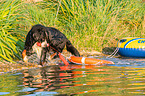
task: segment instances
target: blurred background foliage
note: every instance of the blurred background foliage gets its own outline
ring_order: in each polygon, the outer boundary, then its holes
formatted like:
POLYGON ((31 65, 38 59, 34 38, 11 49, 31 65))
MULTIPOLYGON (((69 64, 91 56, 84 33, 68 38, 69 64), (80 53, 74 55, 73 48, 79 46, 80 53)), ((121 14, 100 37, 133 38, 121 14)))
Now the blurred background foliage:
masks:
POLYGON ((16 60, 21 60, 21 53, 23 49, 25 38, 27 33, 33 25, 38 24, 42 24, 46 26, 54 27, 58 29, 65 34, 79 51, 86 50, 90 51, 95 50, 101 52, 103 48, 108 47, 116 47, 117 41, 123 37, 145 37, 145 3, 141 0, 41 0, 38 2, 34 2, 37 0, 1 0, 0 3, 0 41, 0 61, 6 60, 10 62, 14 62, 16 60))

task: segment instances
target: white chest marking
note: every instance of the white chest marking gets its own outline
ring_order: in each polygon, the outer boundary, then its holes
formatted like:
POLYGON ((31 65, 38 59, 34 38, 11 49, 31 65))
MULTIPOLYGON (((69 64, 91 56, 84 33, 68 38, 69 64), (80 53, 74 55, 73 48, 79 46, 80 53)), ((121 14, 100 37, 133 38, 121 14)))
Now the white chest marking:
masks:
POLYGON ((47 47, 47 41, 45 39, 45 41, 41 43, 41 46, 37 46, 37 42, 32 46, 33 52, 36 52, 38 58, 40 59, 41 53, 42 53, 42 49, 43 47, 47 47))
POLYGON ((33 52, 36 52, 38 58, 40 59, 41 54, 42 50, 42 47, 37 46, 37 42, 32 46, 33 52))

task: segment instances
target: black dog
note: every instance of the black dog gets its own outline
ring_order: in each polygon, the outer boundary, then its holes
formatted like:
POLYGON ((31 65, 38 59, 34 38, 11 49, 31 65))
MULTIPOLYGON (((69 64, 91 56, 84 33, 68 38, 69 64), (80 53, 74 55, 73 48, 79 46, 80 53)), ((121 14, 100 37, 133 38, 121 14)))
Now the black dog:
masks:
POLYGON ((29 56, 33 53, 36 52, 38 57, 40 58, 40 64, 43 65, 45 61, 46 57, 46 53, 48 52, 49 53, 52 51, 57 54, 62 52, 66 44, 66 47, 67 51, 71 52, 72 54, 76 56, 80 56, 79 52, 77 50, 66 37, 65 35, 58 30, 54 28, 50 27, 46 27, 42 25, 38 24, 36 26, 35 24, 32 28, 28 33, 26 37, 26 39, 24 49, 22 53, 22 57, 25 62, 27 62, 28 61, 27 56, 29 56))

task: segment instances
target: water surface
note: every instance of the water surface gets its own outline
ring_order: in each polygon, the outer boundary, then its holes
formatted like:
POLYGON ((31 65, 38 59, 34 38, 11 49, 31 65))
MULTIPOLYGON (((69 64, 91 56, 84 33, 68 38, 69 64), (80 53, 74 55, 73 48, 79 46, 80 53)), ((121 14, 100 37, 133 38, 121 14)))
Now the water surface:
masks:
POLYGON ((103 95, 109 96, 107 95, 116 96, 126 96, 130 95, 137 96, 141 96, 145 95, 145 86, 144 88, 145 82, 145 60, 143 59, 114 58, 100 57, 94 57, 96 58, 113 61, 116 64, 112 65, 95 66, 93 65, 84 65, 70 64, 70 66, 59 65, 53 65, 42 67, 30 69, 20 70, 22 71, 11 72, 0 75, 0 95, 9 96, 71 96, 75 95, 82 96, 92 96, 103 95))

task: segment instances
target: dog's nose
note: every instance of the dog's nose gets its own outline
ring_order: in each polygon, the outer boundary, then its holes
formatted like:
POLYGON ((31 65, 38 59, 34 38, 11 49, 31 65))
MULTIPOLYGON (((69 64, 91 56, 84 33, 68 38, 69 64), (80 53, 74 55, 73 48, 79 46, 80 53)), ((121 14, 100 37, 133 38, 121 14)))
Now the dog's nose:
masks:
POLYGON ((26 50, 25 48, 22 52, 22 58, 24 62, 28 62, 27 55, 26 54, 26 50))

